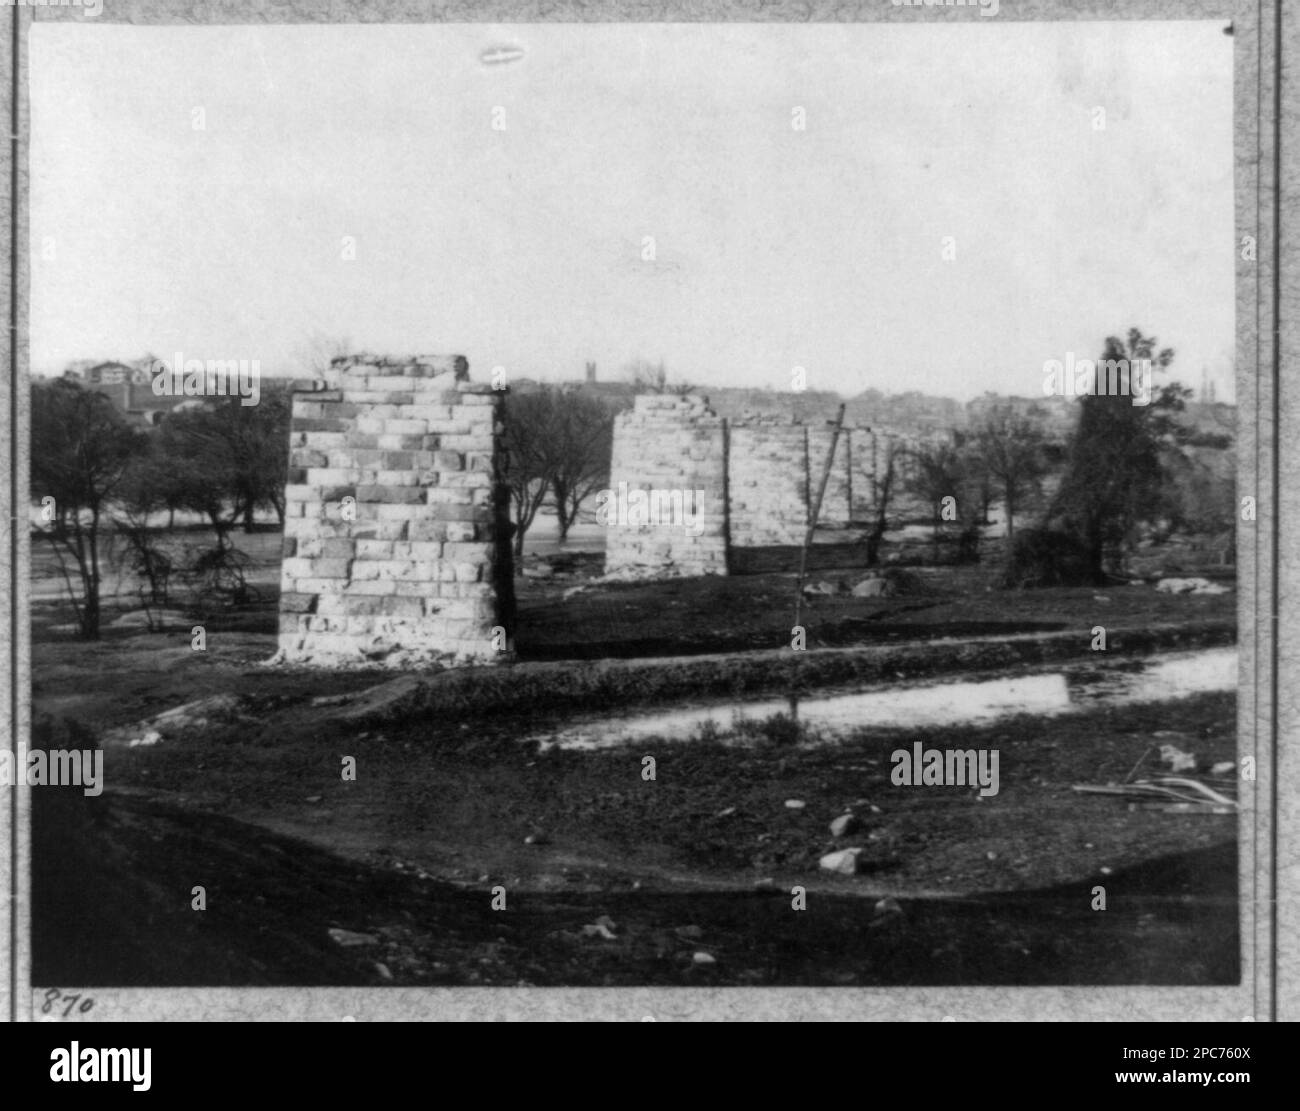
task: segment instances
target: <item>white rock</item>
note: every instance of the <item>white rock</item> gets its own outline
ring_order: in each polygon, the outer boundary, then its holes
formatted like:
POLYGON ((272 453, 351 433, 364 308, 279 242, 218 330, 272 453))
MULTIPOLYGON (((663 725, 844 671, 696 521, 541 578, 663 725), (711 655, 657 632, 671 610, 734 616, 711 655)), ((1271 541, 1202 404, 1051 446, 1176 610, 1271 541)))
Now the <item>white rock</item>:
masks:
POLYGON ((882 597, 886 595, 888 587, 886 580, 882 578, 868 578, 859 582, 852 587, 851 594, 855 597, 882 597))
POLYGON ((1169 766, 1170 770, 1176 773, 1195 770, 1197 765, 1196 757, 1192 754, 1179 749, 1171 744, 1162 744, 1159 749, 1162 761, 1169 766))
POLYGON ((854 832, 860 827, 860 823, 856 816, 850 813, 839 815, 830 825, 830 833, 836 837, 842 837, 854 832))
POLYGON ((824 870, 849 875, 855 874, 858 869, 858 857, 865 850, 860 847, 856 847, 837 851, 822 856, 819 861, 819 867, 824 870))

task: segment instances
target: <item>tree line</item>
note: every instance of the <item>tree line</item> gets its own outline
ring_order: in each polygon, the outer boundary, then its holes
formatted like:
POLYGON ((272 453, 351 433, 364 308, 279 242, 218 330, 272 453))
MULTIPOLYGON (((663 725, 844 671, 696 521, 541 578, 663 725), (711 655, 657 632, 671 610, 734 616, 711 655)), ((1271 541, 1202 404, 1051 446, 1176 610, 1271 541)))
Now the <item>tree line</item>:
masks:
MULTIPOLYGON (((1231 529, 1236 514, 1233 484, 1199 466, 1189 447, 1226 448, 1233 438, 1225 432, 1199 432, 1176 419, 1192 392, 1174 382, 1154 390, 1149 405, 1134 406, 1129 397, 1098 393, 1080 397, 1077 426, 1063 445, 1049 440, 1040 422, 1008 405, 995 405, 972 427, 954 430, 945 440, 918 446, 887 440, 883 467, 869 477, 874 512, 866 527, 866 564, 876 565, 900 495, 908 492, 932 508, 933 540, 956 540, 958 559, 976 559, 991 505, 1002 505, 1008 541, 1006 583, 1019 586, 1104 581, 1140 535, 1164 539, 1175 531, 1213 532, 1231 529), (1050 473, 1060 476, 1055 493, 1041 506, 1044 481, 1050 473), (1030 527, 1022 527, 1029 506, 1038 506, 1030 527)), ((57 555, 83 638, 99 637, 104 531, 125 538, 145 607, 165 605, 174 573, 236 603, 248 598, 242 556, 230 539, 234 529, 252 530, 259 512, 274 512, 283 527, 291 399, 288 382, 264 382, 259 405, 243 406, 237 398, 207 398, 168 414, 153 428, 133 426, 106 396, 63 378, 33 381, 31 400, 31 491, 39 520, 35 531, 57 555), (152 521, 166 512, 170 529, 179 511, 202 517, 214 540, 188 567, 176 568, 152 521)), ((615 417, 621 407, 572 385, 545 385, 507 397, 503 473, 511 495, 516 557, 538 514, 549 502, 564 540, 588 499, 608 484, 615 417)), ((1108 337, 1102 359, 1149 359, 1160 372, 1169 369, 1174 353, 1132 328, 1124 339, 1108 337)), ((634 367, 637 392, 683 392, 690 386, 669 383, 662 365, 634 367)))

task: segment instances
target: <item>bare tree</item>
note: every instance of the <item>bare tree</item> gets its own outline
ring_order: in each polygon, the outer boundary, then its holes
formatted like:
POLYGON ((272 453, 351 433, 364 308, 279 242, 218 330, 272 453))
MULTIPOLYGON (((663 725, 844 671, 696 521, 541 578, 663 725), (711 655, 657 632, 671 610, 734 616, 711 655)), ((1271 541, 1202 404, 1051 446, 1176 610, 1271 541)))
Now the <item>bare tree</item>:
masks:
POLYGON ((628 379, 634 386, 637 393, 665 393, 667 386, 667 374, 664 362, 652 363, 648 360, 638 358, 632 361, 627 368, 628 379))
POLYGON ((866 538, 867 552, 867 566, 872 567, 878 565, 880 548, 888 522, 888 511, 898 488, 902 453, 901 442, 892 436, 884 436, 883 465, 877 466, 874 451, 872 470, 865 476, 871 489, 874 514, 871 528, 866 538))
POLYGON ((1014 538, 1014 515, 1022 497, 1037 489, 1046 470, 1045 439, 1041 426, 1027 416, 1017 414, 1010 404, 1000 404, 993 407, 974 432, 969 448, 972 460, 994 483, 1003 500, 1006 518, 1006 535, 1009 543, 1014 538))
POLYGON ((33 383, 31 414, 31 483, 33 499, 42 504, 47 523, 39 532, 50 542, 60 562, 78 622, 81 637, 96 640, 100 634, 100 540, 106 511, 132 460, 143 448, 144 434, 130 427, 106 395, 85 389, 75 381, 67 378, 33 383), (80 599, 74 590, 64 557, 71 557, 81 583, 80 599))
POLYGON ((608 482, 611 462, 613 430, 613 411, 600 399, 586 395, 573 388, 562 388, 555 393, 550 438, 545 466, 557 515, 561 540, 565 539, 584 501, 608 482))
POLYGON ((524 539, 551 488, 550 465, 550 443, 554 433, 556 409, 554 391, 547 386, 534 392, 508 395, 505 408, 506 483, 509 487, 514 514, 514 553, 517 561, 522 558, 524 539))
POLYGON ((636 393, 687 395, 695 388, 686 381, 671 381, 664 362, 653 363, 644 359, 636 359, 629 364, 626 371, 628 379, 633 385, 636 393))

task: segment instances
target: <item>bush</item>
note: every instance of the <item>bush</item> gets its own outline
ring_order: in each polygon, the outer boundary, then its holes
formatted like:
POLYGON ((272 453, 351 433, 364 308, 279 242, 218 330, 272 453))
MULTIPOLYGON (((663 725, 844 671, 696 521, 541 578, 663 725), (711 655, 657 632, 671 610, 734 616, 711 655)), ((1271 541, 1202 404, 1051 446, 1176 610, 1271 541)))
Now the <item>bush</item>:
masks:
POLYGON ((1012 589, 1097 585, 1098 578, 1080 541, 1066 532, 1048 529, 1019 530, 1014 538, 1001 585, 1012 589))

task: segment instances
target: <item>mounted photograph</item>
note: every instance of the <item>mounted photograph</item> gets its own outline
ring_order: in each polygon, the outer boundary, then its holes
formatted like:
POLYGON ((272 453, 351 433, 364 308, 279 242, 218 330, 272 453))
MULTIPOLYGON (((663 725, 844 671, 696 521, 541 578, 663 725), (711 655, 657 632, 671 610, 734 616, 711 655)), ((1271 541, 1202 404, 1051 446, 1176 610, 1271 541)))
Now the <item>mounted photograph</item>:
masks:
POLYGON ((30 957, 35 1000, 59 1012, 113 988, 771 988, 1230 987, 1244 982, 1238 830, 1257 769, 1238 739, 1238 533, 1255 519, 1239 482, 1233 27, 1226 19, 1016 22, 994 1, 945 21, 898 1, 888 22, 163 25, 38 20, 30 29, 30 735, 0 762, 0 778, 30 790, 30 957))

